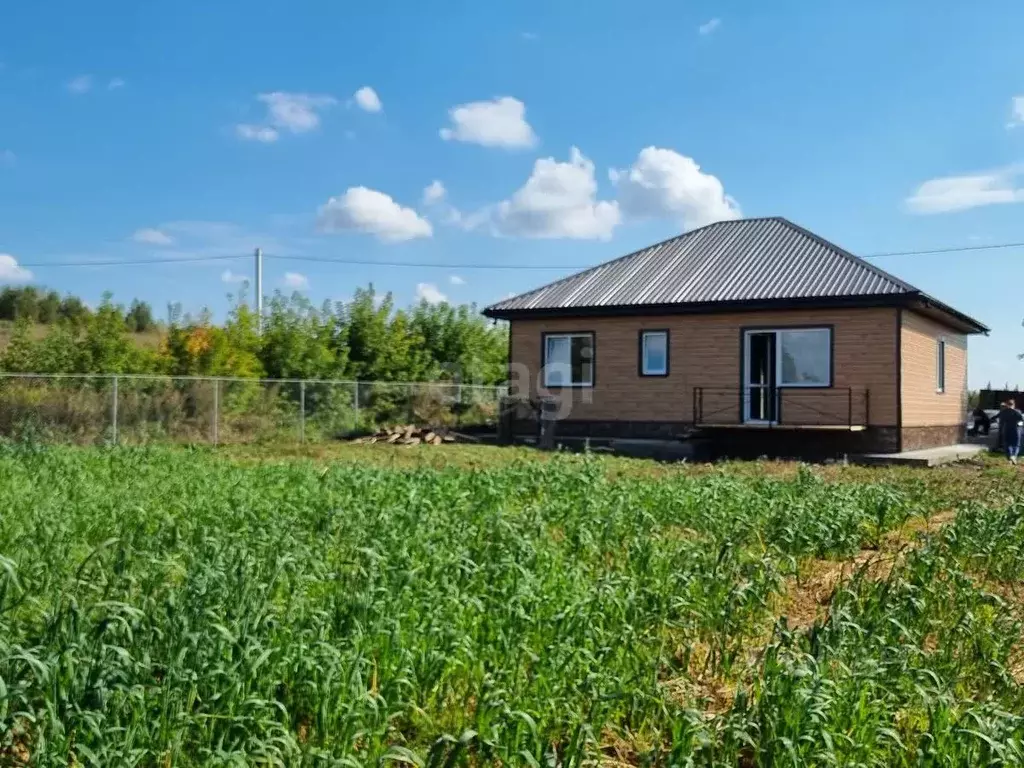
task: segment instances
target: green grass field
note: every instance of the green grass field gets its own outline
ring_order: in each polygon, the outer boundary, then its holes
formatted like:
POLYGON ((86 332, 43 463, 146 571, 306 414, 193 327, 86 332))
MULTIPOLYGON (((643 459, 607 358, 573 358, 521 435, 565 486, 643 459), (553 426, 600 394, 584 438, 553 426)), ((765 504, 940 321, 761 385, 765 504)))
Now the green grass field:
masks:
POLYGON ((1019 588, 1024 570, 1024 506, 1019 475, 995 465, 922 472, 763 464, 679 468, 637 461, 472 447, 409 449, 348 447, 285 450, 0 448, 0 765, 62 766, 361 765, 983 766, 1024 764, 1024 659, 1019 588))

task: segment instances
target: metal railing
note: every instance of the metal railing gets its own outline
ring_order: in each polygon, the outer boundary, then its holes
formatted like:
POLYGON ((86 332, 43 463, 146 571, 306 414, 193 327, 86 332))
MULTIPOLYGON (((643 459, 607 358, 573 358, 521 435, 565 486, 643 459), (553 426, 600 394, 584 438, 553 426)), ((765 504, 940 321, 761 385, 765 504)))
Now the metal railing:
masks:
POLYGON ((870 424, 870 389, 844 388, 777 387, 773 388, 728 388, 696 387, 693 391, 694 426, 729 426, 747 424, 771 427, 844 427, 852 429, 870 424))
POLYGON ((275 440, 316 441, 374 429, 383 424, 412 423, 459 426, 496 423, 500 399, 506 394, 506 388, 449 382, 379 382, 321 379, 259 379, 193 376, 160 376, 136 374, 45 374, 0 372, 0 437, 83 443, 160 441, 224 443, 275 440))

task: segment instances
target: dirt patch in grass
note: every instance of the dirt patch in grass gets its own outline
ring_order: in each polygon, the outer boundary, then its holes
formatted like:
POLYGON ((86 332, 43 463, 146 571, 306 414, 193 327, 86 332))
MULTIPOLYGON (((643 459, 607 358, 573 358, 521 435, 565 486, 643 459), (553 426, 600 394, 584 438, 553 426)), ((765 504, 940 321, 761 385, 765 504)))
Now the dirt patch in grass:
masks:
POLYGON ((19 718, 6 733, 0 736, 0 765, 11 766, 29 766, 32 755, 29 734, 29 721, 19 718))
POLYGON ((727 677, 719 672, 713 663, 711 646, 699 641, 690 643, 677 651, 676 658, 680 665, 685 667, 685 673, 663 681, 662 686, 671 699, 685 706, 692 706, 697 703, 703 703, 705 713, 711 717, 728 711, 732 706, 739 683, 748 667, 744 663, 737 673, 727 677))
POLYGON ((856 576, 877 580, 887 579, 894 568, 906 557, 907 553, 923 545, 928 535, 936 532, 953 521, 956 515, 955 510, 944 510, 930 516, 910 518, 900 527, 887 532, 882 536, 877 549, 862 549, 852 558, 841 560, 810 558, 801 563, 795 576, 788 577, 774 611, 777 620, 785 616, 790 627, 801 629, 812 626, 816 621, 827 619, 829 606, 838 590, 856 576))

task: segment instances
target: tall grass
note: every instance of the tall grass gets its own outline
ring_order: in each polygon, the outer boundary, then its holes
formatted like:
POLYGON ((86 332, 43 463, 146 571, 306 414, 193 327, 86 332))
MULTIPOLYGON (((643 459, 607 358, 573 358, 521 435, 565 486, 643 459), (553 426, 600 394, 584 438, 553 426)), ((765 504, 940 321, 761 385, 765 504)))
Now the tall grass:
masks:
POLYGON ((881 533, 930 508, 920 487, 825 484, 808 473, 788 481, 714 476, 609 480, 597 460, 579 456, 481 471, 229 464, 204 451, 34 449, 0 450, 0 763, 31 759, 34 765, 583 765, 617 749, 638 764, 789 765, 983 764, 1013 758, 1021 736, 1019 687, 1005 669, 1019 629, 940 549, 927 548, 883 580, 860 579, 840 593, 827 620, 804 632, 792 632, 772 607, 797 559, 842 556, 876 544, 881 533), (713 707, 701 680, 722 680, 738 692, 724 708, 713 707))

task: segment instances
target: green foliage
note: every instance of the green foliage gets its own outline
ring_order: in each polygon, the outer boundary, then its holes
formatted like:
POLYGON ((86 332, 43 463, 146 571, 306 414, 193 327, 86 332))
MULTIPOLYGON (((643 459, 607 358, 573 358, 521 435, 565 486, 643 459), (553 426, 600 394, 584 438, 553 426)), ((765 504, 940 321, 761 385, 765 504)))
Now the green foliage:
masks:
POLYGON ((148 303, 134 299, 128 311, 125 315, 125 322, 127 329, 131 332, 145 332, 155 328, 155 321, 153 317, 152 309, 148 303))
POLYGON ((1005 605, 962 569, 979 552, 1018 566, 1020 508, 979 521, 991 535, 1011 525, 1008 545, 985 546, 968 525, 948 541, 935 535, 876 578, 866 568, 836 590, 826 615, 801 629, 774 614, 794 557, 838 557, 875 544, 879 532, 931 508, 919 485, 827 484, 807 472, 792 480, 744 478, 726 474, 609 478, 598 459, 571 456, 470 471, 286 463, 232 464, 200 451, 39 449, 27 446, 0 450, 0 734, 0 758, 16 754, 35 765, 585 765, 608 761, 640 765, 919 766, 1021 765, 1024 697, 1010 670, 1022 627, 1005 605), (728 681, 736 693, 718 707, 702 683, 728 681))
MULTIPOLYGON (((58 293, 33 286, 14 287, 8 286, 0 290, 0 320, 13 321, 22 321, 51 325, 61 320, 67 320, 77 325, 85 321, 92 313, 78 297, 68 295, 62 299, 58 293)), ((155 326, 151 309, 147 303, 135 300, 125 315, 125 321, 131 331, 145 331, 155 326)))
POLYGON ((68 296, 61 300, 58 310, 58 318, 64 320, 68 321, 74 325, 82 324, 91 314, 89 309, 80 298, 73 296, 68 296))
POLYGON ((356 290, 352 301, 313 307, 303 295, 275 295, 267 306, 261 335, 254 310, 240 297, 222 325, 215 325, 207 312, 193 322, 181 323, 181 309, 171 309, 171 322, 156 352, 141 348, 129 333, 155 328, 150 306, 136 300, 127 311, 107 297, 94 313, 70 298, 61 304, 55 294, 47 295, 47 316, 55 315, 58 322, 47 334, 32 334, 31 324, 39 315, 18 314, 17 302, 43 306, 28 288, 0 292, 0 318, 5 300, 10 314, 19 318, 7 348, 0 356, 0 370, 48 373, 166 373, 176 375, 355 380, 391 382, 436 380, 495 385, 505 379, 506 328, 489 324, 473 307, 421 304, 409 310, 396 310, 391 295, 380 298, 371 287, 356 290))

